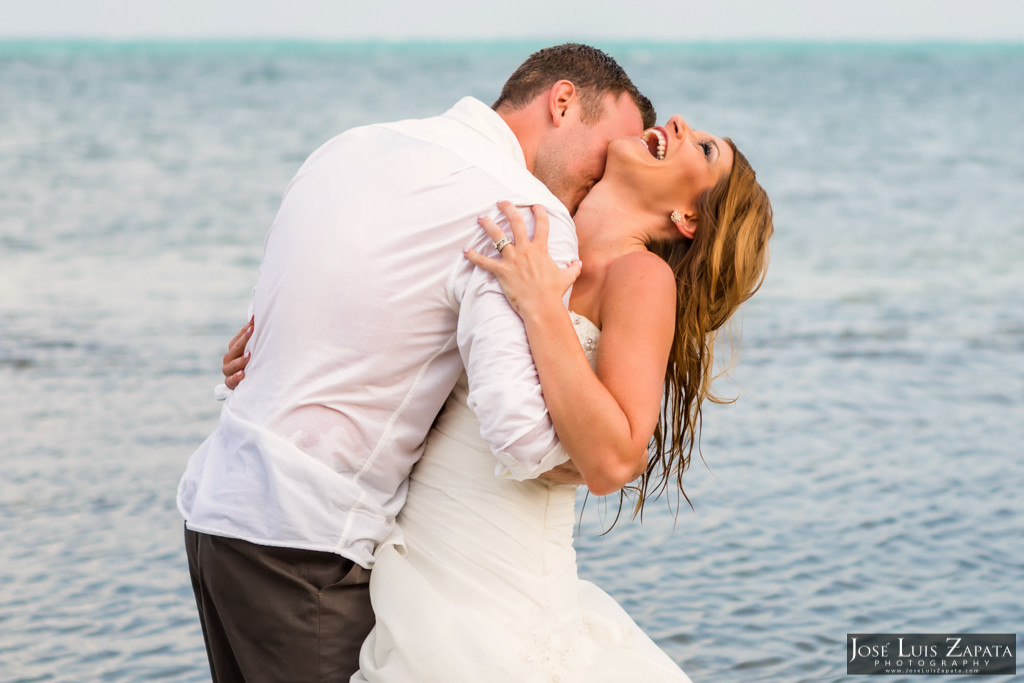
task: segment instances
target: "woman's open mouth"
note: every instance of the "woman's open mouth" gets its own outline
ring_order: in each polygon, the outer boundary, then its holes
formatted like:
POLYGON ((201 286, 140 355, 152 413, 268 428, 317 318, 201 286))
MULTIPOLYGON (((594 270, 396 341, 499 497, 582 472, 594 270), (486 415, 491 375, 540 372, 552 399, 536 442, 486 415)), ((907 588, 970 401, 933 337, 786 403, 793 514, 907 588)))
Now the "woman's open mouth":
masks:
POLYGON ((640 139, 646 144, 651 155, 660 160, 665 158, 667 147, 667 131, 660 127, 654 127, 643 132, 640 139))

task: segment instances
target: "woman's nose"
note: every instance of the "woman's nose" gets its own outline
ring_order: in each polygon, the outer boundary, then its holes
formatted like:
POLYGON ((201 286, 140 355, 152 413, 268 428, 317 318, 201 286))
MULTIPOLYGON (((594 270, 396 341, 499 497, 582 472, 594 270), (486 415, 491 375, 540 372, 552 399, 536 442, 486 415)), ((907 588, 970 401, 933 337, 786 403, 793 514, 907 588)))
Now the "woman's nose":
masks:
POLYGON ((680 115, 676 114, 670 118, 666 127, 671 131, 675 132, 678 135, 685 135, 689 133, 691 129, 684 118, 680 115))

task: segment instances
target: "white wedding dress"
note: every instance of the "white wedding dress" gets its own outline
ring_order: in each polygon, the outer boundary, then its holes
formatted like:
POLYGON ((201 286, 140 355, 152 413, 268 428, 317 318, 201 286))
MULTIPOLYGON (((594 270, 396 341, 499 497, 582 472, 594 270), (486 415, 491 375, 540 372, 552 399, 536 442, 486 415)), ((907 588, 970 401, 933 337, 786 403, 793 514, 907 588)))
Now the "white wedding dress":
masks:
MULTIPOLYGON (((480 436, 478 421, 466 404, 466 381, 463 375, 429 438, 425 453, 411 475, 408 499, 397 521, 402 533, 379 547, 369 587, 377 624, 361 648, 360 667, 352 682, 418 683, 651 682, 690 680, 612 598, 591 583, 578 579, 573 545, 576 487, 535 480, 521 482, 495 477, 495 459, 480 436)), ((576 328, 592 365, 600 331, 588 320, 572 313, 576 328)))

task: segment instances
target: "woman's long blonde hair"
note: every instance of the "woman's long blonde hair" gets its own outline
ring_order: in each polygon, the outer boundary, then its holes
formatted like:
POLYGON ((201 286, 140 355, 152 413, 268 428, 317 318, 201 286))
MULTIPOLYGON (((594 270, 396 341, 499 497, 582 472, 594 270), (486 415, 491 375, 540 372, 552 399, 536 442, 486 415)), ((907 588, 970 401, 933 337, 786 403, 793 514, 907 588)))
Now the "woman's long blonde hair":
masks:
POLYGON ((644 502, 661 494, 673 480, 689 503, 682 485, 682 477, 689 465, 694 446, 699 447, 703 400, 728 403, 711 392, 715 346, 719 330, 735 311, 761 287, 768 264, 768 242, 773 232, 773 217, 770 201, 749 163, 730 140, 726 139, 734 154, 733 168, 728 176, 699 197, 697 227, 694 238, 652 243, 647 246, 669 263, 675 273, 677 284, 677 306, 676 327, 666 374, 662 413, 653 436, 648 466, 635 489, 640 493, 633 513, 641 513, 644 502))

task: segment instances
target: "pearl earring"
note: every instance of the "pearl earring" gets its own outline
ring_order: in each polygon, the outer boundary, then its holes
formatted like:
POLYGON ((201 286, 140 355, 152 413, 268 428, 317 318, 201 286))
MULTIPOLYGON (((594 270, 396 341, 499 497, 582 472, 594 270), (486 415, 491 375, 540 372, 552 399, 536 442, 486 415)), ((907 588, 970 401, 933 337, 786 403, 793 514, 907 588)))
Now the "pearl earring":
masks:
POLYGON ((673 211, 670 215, 670 221, 677 224, 682 223, 684 219, 682 215, 677 211, 673 211))

